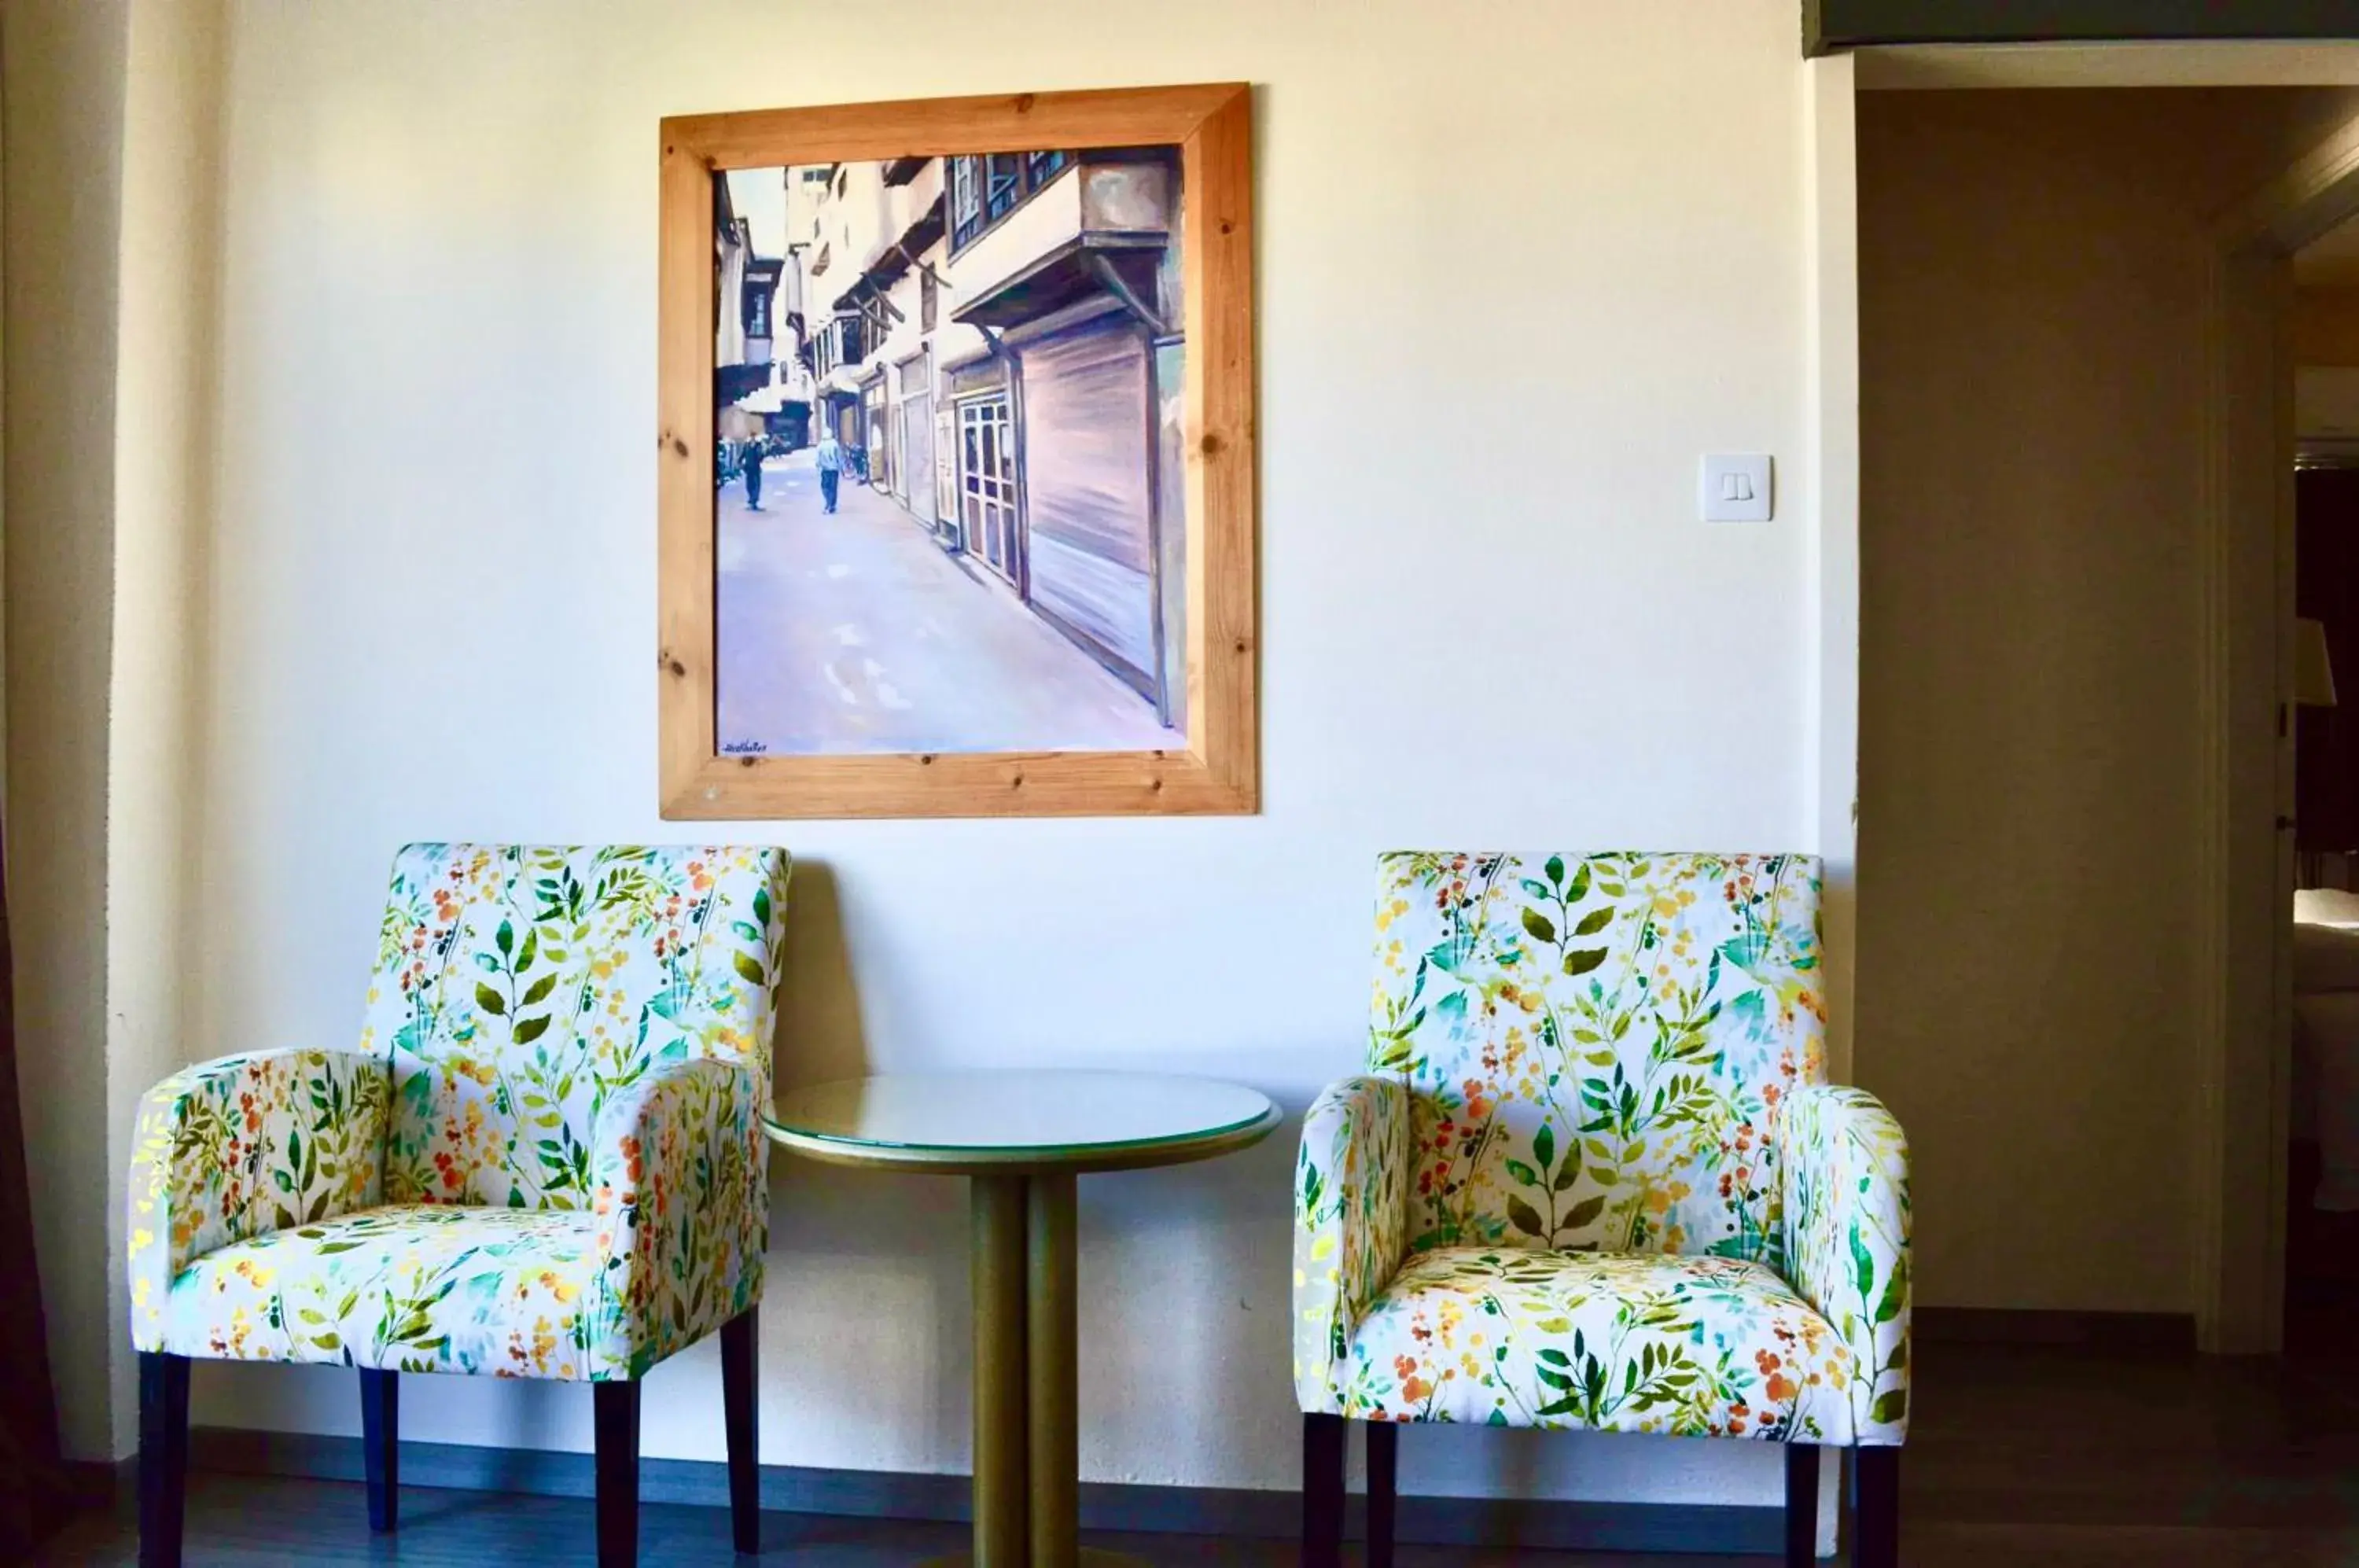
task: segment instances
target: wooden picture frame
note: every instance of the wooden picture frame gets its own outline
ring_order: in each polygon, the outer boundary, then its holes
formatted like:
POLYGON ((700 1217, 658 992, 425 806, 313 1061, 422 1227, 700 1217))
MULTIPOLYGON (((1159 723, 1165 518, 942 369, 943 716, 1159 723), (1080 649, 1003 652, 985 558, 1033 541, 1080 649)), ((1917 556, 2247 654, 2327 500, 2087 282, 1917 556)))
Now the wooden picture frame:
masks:
MULTIPOLYGON (((944 99, 681 116, 661 122, 658 389, 658 684, 660 811, 668 819, 1251 813, 1258 810, 1256 370, 1252 290, 1251 92, 1242 83, 944 99), (1184 650, 1184 746, 1149 750, 874 751, 821 755, 724 754, 718 736, 716 438, 716 174, 729 170, 943 159, 1077 149, 1178 148, 1179 291, 1183 303, 1184 386, 1177 430, 1186 496, 1184 612, 1170 646, 1184 650)), ((758 500, 762 447, 756 447, 754 496, 758 500)))

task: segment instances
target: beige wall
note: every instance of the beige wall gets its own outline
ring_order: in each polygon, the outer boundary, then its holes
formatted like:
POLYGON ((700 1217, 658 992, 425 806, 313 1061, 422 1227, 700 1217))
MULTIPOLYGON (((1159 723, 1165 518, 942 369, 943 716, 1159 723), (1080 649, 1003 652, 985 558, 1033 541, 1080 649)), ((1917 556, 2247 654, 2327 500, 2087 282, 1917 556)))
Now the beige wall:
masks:
POLYGON ((1860 934, 1854 1071, 1909 1127, 1915 1153, 1920 1300, 1953 1305, 2186 1312, 2192 1309, 2198 621, 2206 221, 2342 122, 2359 103, 2341 91, 1871 93, 1859 105, 1862 388, 1860 934))
POLYGON ((110 1453, 109 1365, 114 1344, 108 1264, 109 1142, 105 1011, 106 798, 114 478, 114 387, 127 0, 7 0, 0 8, 0 87, 5 111, 5 485, 7 877, 17 1049, 42 1289, 66 1446, 79 1457, 110 1453))
MULTIPOLYGON (((824 47, 775 6, 231 0, 224 64, 209 0, 0 0, 6 80, 9 780, 21 1007, 54 1343, 77 1453, 126 1452, 105 1394, 119 1353, 111 1196, 129 1095, 179 1059, 349 1034, 386 852, 407 835, 678 836, 655 819, 647 712, 649 126, 670 111, 1136 80, 1246 78, 1259 84, 1266 814, 1217 822, 747 824, 801 854, 787 1075, 936 1062, 1147 1062, 1249 1078, 1297 1104, 1358 1055, 1368 857, 1403 842, 1802 844, 1822 837, 1807 465, 1784 463, 1777 523, 1707 529, 1691 514, 1696 452, 1803 449, 1810 336, 1843 337, 1805 299, 1814 113, 1782 0, 1669 12, 1639 1, 1498 4, 1479 34, 1407 0, 1364 16, 1216 5, 1175 45, 1160 5, 1033 3, 1021 37, 958 5, 912 5, 899 48, 824 47), (1495 331, 1409 336, 1371 329, 1447 292, 1473 258, 1560 284, 1495 331), (1546 681, 1572 624, 1612 680, 1546 681), (1458 391, 1469 412, 1438 441, 1404 441, 1458 391)), ((2197 223, 2344 113, 2343 97, 1872 94, 1861 107, 1863 814, 1858 1079, 1893 1100, 1918 1146, 1923 1299, 1962 1305, 2187 1307, 2192 757, 2197 223)), ((1290 1485, 1283 1334, 1287 1164, 1283 1143, 1210 1171, 1121 1178, 1084 1198, 1093 1475, 1216 1485, 1290 1485)), ((785 1172, 767 1334, 770 1461, 950 1470, 963 1465, 963 1282, 956 1190, 785 1172)), ((1411 1454, 1411 1489, 1768 1502, 1774 1455, 1468 1434, 1411 1454)), ((420 1439, 581 1446, 587 1417, 559 1391, 452 1385, 410 1420, 420 1439)), ((348 1377, 247 1368, 201 1381, 198 1419, 337 1432, 353 1421, 348 1377)), ((693 1355, 647 1422, 650 1454, 716 1454, 711 1357, 693 1355)))
POLYGON ((67 1449, 83 1458, 123 1452, 136 1426, 123 1277, 123 1188, 134 1105, 146 1087, 190 1058, 185 1031, 191 919, 189 840, 201 784, 196 700, 204 659, 202 548, 211 528, 222 192, 219 180, 224 19, 221 0, 0 0, 0 51, 5 51, 6 412, 7 857, 18 1034, 41 1278, 67 1449))
MULTIPOLYGON (((114 604, 110 685, 112 743, 108 756, 107 962, 109 1331, 117 1347, 127 1343, 124 1185, 138 1096, 189 1059, 185 1025, 200 911, 193 885, 202 685, 208 645, 205 556, 212 516, 222 211, 221 165, 226 32, 223 0, 134 0, 129 27, 123 151, 114 461, 114 604)), ((118 1432, 136 1420, 130 1360, 117 1354, 113 1388, 118 1432)))
MULTIPOLYGON (((679 837, 654 815, 648 659, 653 125, 667 112, 1167 79, 1256 82, 1266 811, 1228 821, 742 824, 800 855, 784 1077, 923 1064, 1138 1063, 1249 1079, 1297 1105, 1362 1055, 1370 860, 1400 843, 1816 845, 1809 463, 1784 463, 1775 524, 1707 528, 1692 515, 1698 452, 1804 449, 1807 91, 1787 0, 1666 11, 1646 0, 1499 0, 1478 28, 1414 0, 1334 10, 1220 0, 1177 30, 1156 0, 1027 0, 1020 18, 941 0, 897 7, 892 49, 773 4, 251 0, 0 0, 6 56, 8 746, 22 1027, 55 1355, 76 1454, 126 1454, 114 1212, 129 1100, 169 1065, 223 1051, 351 1039, 388 850, 408 836, 679 837), (1473 332, 1397 333, 1477 261, 1556 285, 1473 332), (1569 657, 1612 678, 1560 680, 1569 657)), ((1212 1168, 1110 1179, 1083 1195, 1086 1465, 1097 1479, 1288 1487, 1297 1468, 1287 1365, 1288 1141, 1212 1168)), ((951 1472, 965 1465, 965 1270, 958 1186, 782 1170, 766 1336, 766 1459, 951 1472)), ((1470 1432, 1411 1454, 1412 1490, 1768 1503, 1779 1495, 1776 1456, 1748 1448, 1470 1432)), ((406 1419, 418 1439, 579 1448, 589 1437, 579 1391, 450 1382, 406 1419)), ((206 1368, 198 1421, 349 1431, 351 1379, 331 1369, 206 1368)), ((667 1369, 645 1433, 651 1455, 718 1453, 710 1349, 667 1369)))
POLYGON ((2347 367, 2359 366, 2359 286, 2304 286, 2297 291, 2293 329, 2296 361, 2302 365, 2347 367))
MULTIPOLYGON (((903 1, 878 29, 813 27, 810 6, 530 0, 243 0, 233 5, 217 515, 202 704, 203 885, 236 916, 204 922, 186 1052, 351 1038, 391 847, 409 836, 679 837, 657 817, 652 734, 654 126, 662 114, 940 93, 1244 79, 1256 84, 1266 812, 1221 820, 744 823, 728 830, 799 854, 783 1078, 935 1064, 1139 1064, 1250 1080, 1296 1106, 1364 1055, 1372 856, 1397 844, 1812 844, 1810 554, 1806 536, 1803 83, 1791 0, 1493 0, 1478 18, 1420 0, 1326 5, 1148 0, 903 1), (1780 453, 1779 518, 1754 528, 1696 519, 1695 463, 1707 449, 1780 453), (1434 309, 1477 279, 1546 278, 1478 302, 1436 331, 1434 309)), ((1082 1204, 1084 1466, 1091 1479, 1290 1488, 1299 1470, 1288 1375, 1289 1134, 1236 1160, 1085 1183, 1082 1204)), ((966 1464, 964 1200, 956 1184, 781 1167, 765 1323, 764 1457, 777 1463, 956 1472, 966 1464)), ((1463 1432, 1408 1453, 1411 1490, 1772 1502, 1777 1456, 1746 1447, 1463 1432)), ((590 1412, 577 1392, 447 1378, 404 1421, 419 1440, 583 1447, 590 1412)), ((348 1375, 236 1367, 199 1378, 198 1420, 350 1431, 348 1375)), ((650 1455, 718 1455, 714 1357, 703 1348, 658 1373, 645 1422, 650 1455)))

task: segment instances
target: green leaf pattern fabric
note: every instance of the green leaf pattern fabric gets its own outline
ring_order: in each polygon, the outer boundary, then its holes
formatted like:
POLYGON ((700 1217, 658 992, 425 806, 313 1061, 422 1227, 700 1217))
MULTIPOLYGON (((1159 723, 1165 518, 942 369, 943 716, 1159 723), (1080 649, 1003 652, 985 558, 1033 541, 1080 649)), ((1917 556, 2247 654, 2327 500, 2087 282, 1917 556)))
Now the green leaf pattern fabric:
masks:
POLYGON ((1759 1262, 1719 1257, 1449 1247, 1411 1255, 1356 1331, 1334 1409, 1356 1418, 1850 1443, 1859 1438, 1848 1397, 1853 1372, 1848 1347, 1818 1312, 1776 1273, 1759 1262))
POLYGON ((1298 1158, 1294 1243, 1294 1361, 1297 1381, 1321 1376, 1349 1343, 1352 1332, 1397 1269, 1405 1241, 1408 1094, 1399 1080, 1358 1076, 1331 1086, 1307 1115, 1298 1158))
POLYGON ((1906 1430, 1907 1296, 1906 1153, 1896 1124, 1858 1090, 1825 1091, 1817 862, 1794 855, 1400 854, 1380 858, 1368 1078, 1351 1079, 1324 1094, 1308 1116, 1297 1175, 1296 1377, 1301 1408, 1358 1416, 1848 1443, 1899 1443, 1906 1430), (1797 1204, 1796 1245, 1822 1249, 1827 1236, 1861 1238, 1847 1290, 1872 1293, 1864 1308, 1829 1296, 1817 1251, 1788 1265, 1788 1204, 1797 1204), (1863 1168, 1830 1180, 1829 1136, 1852 1152, 1865 1118, 1880 1118, 1872 1181, 1837 1190, 1863 1168), (1387 1102, 1372 1081, 1399 1085, 1408 1147, 1377 1150, 1368 1107, 1387 1102))
POLYGON ((1908 1400, 1911 1214, 1907 1138, 1896 1118, 1871 1095, 1854 1088, 1817 1084, 1798 1092, 1787 1108, 1781 1133, 1788 1152, 1784 1178, 1790 1274, 1802 1293, 1838 1331, 1852 1353, 1855 1372, 1850 1392, 1854 1424, 1864 1431, 1890 1432, 1893 1443, 1905 1432, 1908 1400))
POLYGON ((160 1348, 189 1356, 261 1361, 342 1362, 384 1369, 582 1379, 614 1370, 600 1332, 621 1303, 605 1290, 597 1220, 587 1212, 410 1203, 386 1205, 239 1242, 208 1254, 181 1276, 168 1299, 160 1348))
POLYGON ((359 1051, 227 1059, 180 1073, 148 1096, 132 1173, 134 1326, 138 1347, 191 1355, 582 1379, 633 1377, 758 1300, 767 1236, 766 1157, 758 1115, 769 1094, 769 1040, 783 942, 788 859, 773 847, 584 848, 418 844, 397 856, 359 1051))
POLYGON ((607 1124, 630 1130, 601 1141, 592 1177, 599 1201, 602 1312, 588 1338, 595 1365, 636 1375, 724 1323, 757 1300, 767 1238, 766 1137, 759 1117, 768 1100, 766 1084, 736 1062, 702 1059, 665 1066, 603 1114, 607 1124))
POLYGON ((128 1272, 133 1334, 140 1349, 161 1349, 164 1305, 173 1282, 192 1262, 228 1245, 370 1208, 380 1201, 389 1080, 383 1062, 356 1052, 290 1050, 217 1059, 184 1069, 150 1089, 136 1112, 128 1192, 128 1272))

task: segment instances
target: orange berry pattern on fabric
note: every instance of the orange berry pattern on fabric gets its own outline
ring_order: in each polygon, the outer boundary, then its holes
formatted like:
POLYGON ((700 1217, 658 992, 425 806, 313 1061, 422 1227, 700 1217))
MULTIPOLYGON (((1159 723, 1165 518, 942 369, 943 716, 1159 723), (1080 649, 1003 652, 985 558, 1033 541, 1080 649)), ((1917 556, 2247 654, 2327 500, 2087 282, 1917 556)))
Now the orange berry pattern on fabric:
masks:
POLYGON ((1331 1087, 1308 1114, 1297 1171, 1295 1372, 1300 1408, 1360 1417, 1852 1443, 1899 1443, 1907 1422, 1909 1213, 1905 1138, 1872 1095, 1825 1085, 1817 863, 1787 855, 1395 854, 1380 860, 1369 1073, 1331 1087))
POLYGON ((636 1377, 758 1300, 767 1236, 766 1145, 758 1116, 768 1097, 770 1035, 782 955, 788 858, 775 847, 586 848, 415 844, 397 855, 359 1048, 230 1057, 187 1069, 151 1091, 141 1108, 131 1181, 132 1325, 137 1348, 212 1357, 340 1362, 387 1368, 582 1379, 636 1377))

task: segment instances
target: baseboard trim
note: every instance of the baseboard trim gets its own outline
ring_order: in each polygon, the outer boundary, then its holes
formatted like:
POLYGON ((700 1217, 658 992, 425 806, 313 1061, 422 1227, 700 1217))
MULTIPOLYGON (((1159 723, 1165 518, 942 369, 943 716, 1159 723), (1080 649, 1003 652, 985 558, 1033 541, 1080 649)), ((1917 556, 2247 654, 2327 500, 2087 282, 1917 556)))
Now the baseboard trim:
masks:
POLYGON ((120 1496, 128 1496, 136 1483, 136 1455, 113 1463, 99 1461, 66 1461, 60 1469, 62 1497, 59 1505, 68 1511, 106 1508, 120 1496))
MULTIPOLYGON (((1734 1505, 1703 1506, 1404 1496, 1399 1500, 1397 1537, 1407 1543, 1698 1554, 1776 1554, 1782 1550, 1783 1509, 1734 1505)), ((1294 1492, 1084 1482, 1081 1488, 1082 1522, 1087 1530, 1289 1539, 1300 1530, 1299 1498, 1294 1492)), ((857 1517, 957 1521, 970 1517, 967 1476, 765 1465, 760 1479, 765 1510, 857 1517)), ((591 1454, 404 1441, 399 1468, 403 1486, 588 1497, 595 1491, 591 1454)), ((191 1431, 190 1464, 208 1472, 356 1481, 364 1476, 357 1438, 200 1427, 191 1431)), ((726 1470, 721 1463, 647 1458, 640 1465, 642 1500, 717 1508, 727 1505, 726 1470)), ((1360 1533, 1356 1497, 1348 1529, 1360 1533)))
POLYGON ((2186 1313, 1918 1307, 1912 1314, 1912 1333, 1928 1344, 2037 1345, 2193 1356, 2197 1345, 2193 1315, 2186 1313))
MULTIPOLYGON (((82 1514, 114 1511, 136 1496, 136 1455, 119 1461, 63 1460, 53 1465, 29 1465, 15 1479, 29 1513, 30 1539, 36 1545, 82 1514)), ((0 1525, 0 1562, 12 1562, 9 1530, 0 1525)))

